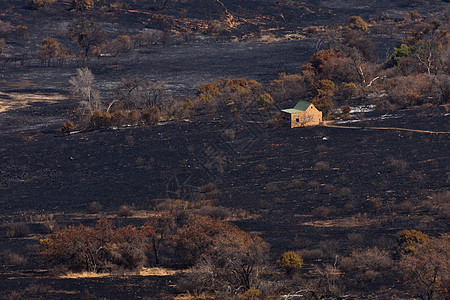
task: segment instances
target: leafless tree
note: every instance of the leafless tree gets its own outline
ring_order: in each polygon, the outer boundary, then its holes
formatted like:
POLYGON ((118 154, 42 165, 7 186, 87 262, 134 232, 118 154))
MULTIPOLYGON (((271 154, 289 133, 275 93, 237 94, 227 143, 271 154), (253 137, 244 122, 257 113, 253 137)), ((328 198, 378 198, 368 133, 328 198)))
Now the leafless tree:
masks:
POLYGON ((117 88, 115 92, 114 100, 124 109, 145 109, 154 106, 160 108, 161 110, 162 100, 165 94, 165 84, 158 81, 154 82, 137 77, 129 79, 123 79, 117 88))
POLYGON ((95 111, 98 111, 101 107, 100 95, 98 91, 93 88, 94 76, 89 68, 78 68, 77 71, 77 76, 71 77, 69 81, 71 85, 71 92, 81 98, 81 105, 85 113, 91 114, 95 111))

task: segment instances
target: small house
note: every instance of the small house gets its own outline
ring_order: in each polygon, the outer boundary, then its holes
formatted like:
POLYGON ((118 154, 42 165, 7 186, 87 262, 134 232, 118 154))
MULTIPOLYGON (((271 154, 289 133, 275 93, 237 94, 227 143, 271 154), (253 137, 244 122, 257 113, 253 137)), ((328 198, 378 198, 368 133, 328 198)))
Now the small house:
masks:
POLYGON ((322 112, 317 109, 312 103, 304 101, 300 101, 293 107, 295 108, 281 110, 281 114, 282 122, 292 128, 297 127, 310 126, 319 125, 322 121, 322 112))

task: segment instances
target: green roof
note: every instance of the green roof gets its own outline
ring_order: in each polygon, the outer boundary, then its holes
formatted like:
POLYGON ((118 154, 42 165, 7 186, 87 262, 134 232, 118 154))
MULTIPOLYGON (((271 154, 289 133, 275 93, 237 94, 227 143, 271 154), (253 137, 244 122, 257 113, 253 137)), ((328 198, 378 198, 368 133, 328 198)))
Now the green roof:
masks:
POLYGON ((288 109, 284 109, 280 111, 288 113, 292 114, 306 111, 306 110, 311 104, 310 102, 302 101, 301 100, 293 107, 295 108, 288 109))
POLYGON ((302 111, 306 111, 306 110, 311 104, 310 102, 302 101, 300 100, 294 107, 294 109, 302 111))

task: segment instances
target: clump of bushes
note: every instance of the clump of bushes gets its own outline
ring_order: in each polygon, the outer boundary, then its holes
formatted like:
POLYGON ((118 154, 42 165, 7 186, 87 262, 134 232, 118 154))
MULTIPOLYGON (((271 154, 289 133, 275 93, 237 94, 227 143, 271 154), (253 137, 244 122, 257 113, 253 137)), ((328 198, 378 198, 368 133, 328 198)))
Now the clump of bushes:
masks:
POLYGON ((14 238, 27 236, 30 232, 30 230, 27 224, 22 222, 14 222, 16 223, 11 223, 4 225, 4 226, 6 230, 6 236, 9 238, 14 238))
POLYGON ((428 241, 429 238, 428 235, 423 233, 423 232, 412 229, 410 230, 405 229, 398 234, 397 241, 397 249, 403 253, 416 253, 417 251, 416 245, 418 244, 422 244, 428 241))
POLYGON ((158 122, 160 121, 161 115, 160 111, 157 107, 153 106, 142 112, 141 119, 145 125, 154 125, 158 122))
POLYGON ((89 121, 91 128, 96 129, 105 129, 110 127, 111 123, 111 114, 108 112, 95 111, 90 117, 90 121, 89 121))

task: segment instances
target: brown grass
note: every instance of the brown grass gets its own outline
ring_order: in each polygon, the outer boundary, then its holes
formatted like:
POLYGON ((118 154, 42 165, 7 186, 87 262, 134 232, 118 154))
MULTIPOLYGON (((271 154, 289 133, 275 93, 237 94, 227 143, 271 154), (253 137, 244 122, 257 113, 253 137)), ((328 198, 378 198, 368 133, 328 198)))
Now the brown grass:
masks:
POLYGON ((363 215, 359 216, 359 215, 349 217, 343 218, 339 218, 323 220, 318 220, 301 223, 301 225, 325 228, 332 227, 351 228, 368 226, 372 226, 377 223, 382 222, 387 222, 391 216, 386 216, 382 218, 387 218, 387 220, 370 219, 363 215))
MULTIPOLYGON (((140 270, 135 272, 123 273, 123 276, 171 276, 177 273, 182 272, 189 272, 186 270, 182 270, 182 271, 163 268, 156 268, 158 267, 151 268, 147 268, 145 267, 140 270)), ((105 277, 116 276, 115 274, 109 273, 84 272, 77 273, 69 272, 69 273, 59 276, 59 278, 69 279, 90 278, 100 278, 105 277)))
POLYGON ((31 104, 35 102, 55 103, 58 101, 66 99, 66 97, 58 93, 40 94, 18 93, 8 93, 0 92, 0 112, 2 112, 14 109, 22 108, 31 104))

